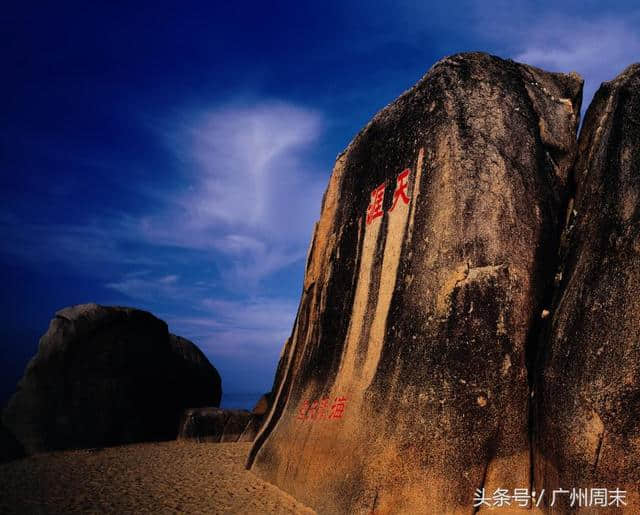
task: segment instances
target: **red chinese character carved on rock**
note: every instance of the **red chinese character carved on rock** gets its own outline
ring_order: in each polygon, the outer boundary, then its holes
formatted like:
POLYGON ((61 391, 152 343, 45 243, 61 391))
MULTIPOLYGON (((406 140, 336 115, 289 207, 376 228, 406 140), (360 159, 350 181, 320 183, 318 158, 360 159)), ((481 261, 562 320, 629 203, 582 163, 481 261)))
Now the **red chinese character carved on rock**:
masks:
POLYGON ((318 417, 319 419, 323 419, 328 418, 326 415, 327 413, 329 400, 330 399, 326 398, 321 400, 318 412, 318 417))
POLYGON ((345 409, 346 399, 345 397, 336 397, 334 403, 331 408, 331 413, 329 418, 342 418, 345 409))
POLYGON ((374 219, 382 216, 383 214, 382 206, 384 198, 385 186, 385 182, 372 191, 371 195, 371 200, 369 205, 367 209, 367 214, 366 221, 367 225, 371 223, 374 219))
POLYGON ((410 169, 406 169, 397 176, 397 182, 395 191, 393 197, 393 202, 391 208, 388 210, 392 212, 400 198, 405 204, 409 204, 409 198, 406 194, 407 186, 408 188, 407 178, 410 172, 410 169))

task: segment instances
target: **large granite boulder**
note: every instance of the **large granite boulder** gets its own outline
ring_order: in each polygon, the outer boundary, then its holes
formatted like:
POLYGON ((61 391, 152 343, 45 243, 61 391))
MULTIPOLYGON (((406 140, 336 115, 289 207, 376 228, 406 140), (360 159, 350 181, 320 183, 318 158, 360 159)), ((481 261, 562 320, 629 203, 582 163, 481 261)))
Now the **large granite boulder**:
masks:
MULTIPOLYGON (((541 348, 537 392, 536 484, 549 490, 569 487, 619 489, 627 491, 627 510, 631 513, 640 513, 638 488, 640 474, 640 63, 627 69, 613 81, 603 83, 588 110, 579 141, 579 153, 574 172, 576 193, 565 235, 563 267, 559 274, 561 282, 553 313, 550 333, 541 348)), ((571 499, 567 495, 559 497, 556 509, 567 510, 571 499)))
POLYGON ((540 316, 553 282, 560 232, 564 219, 568 171, 573 161, 583 82, 578 76, 552 73, 478 52, 447 57, 433 66, 422 80, 374 117, 337 159, 310 247, 301 302, 291 338, 286 343, 276 376, 274 405, 254 443, 246 466, 317 510, 326 513, 471 513, 475 489, 524 488, 531 485, 528 369, 533 358, 528 345, 538 334, 540 316))
POLYGON ((219 374, 193 343, 169 334, 166 324, 149 313, 137 309, 86 304, 63 309, 57 313, 39 344, 38 353, 29 363, 15 393, 3 413, 3 422, 21 443, 29 454, 45 450, 102 446, 149 440, 174 439, 177 434, 180 415, 185 408, 206 405, 220 405, 221 383, 219 374))

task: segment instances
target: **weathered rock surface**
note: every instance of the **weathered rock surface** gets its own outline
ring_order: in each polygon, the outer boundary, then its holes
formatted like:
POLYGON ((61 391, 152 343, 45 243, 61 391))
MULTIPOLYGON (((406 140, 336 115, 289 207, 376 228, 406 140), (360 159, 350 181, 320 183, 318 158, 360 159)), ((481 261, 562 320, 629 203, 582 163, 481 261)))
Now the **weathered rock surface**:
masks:
POLYGON ((38 352, 28 365, 15 393, 3 414, 3 422, 29 453, 57 449, 101 446, 149 440, 176 438, 180 415, 185 408, 220 404, 221 382, 217 372, 192 342, 169 334, 165 323, 149 313, 135 309, 85 304, 64 309, 58 312, 40 342, 38 352))
POLYGON ((574 155, 582 85, 579 76, 551 73, 484 54, 460 54, 438 62, 418 84, 376 115, 338 158, 326 192, 308 256, 302 298, 292 334, 283 351, 274 386, 274 404, 248 458, 248 467, 322 513, 434 513, 471 512, 475 488, 526 488, 530 486, 529 399, 526 346, 537 331, 536 324, 555 270, 559 237, 564 218, 567 177, 574 155))
POLYGON ((179 440, 194 440, 200 442, 225 442, 252 441, 255 436, 256 430, 252 427, 255 417, 251 412, 244 410, 226 410, 213 407, 203 407, 205 408, 187 409, 183 415, 178 436, 179 440))
POLYGON ((262 395, 252 410, 253 414, 260 416, 266 415, 271 408, 273 401, 273 395, 271 391, 262 395))
MULTIPOLYGON (((537 389, 536 481, 538 488, 597 487, 627 490, 627 510, 632 513, 639 513, 638 485, 640 480, 640 127, 640 63, 630 67, 613 81, 603 83, 587 112, 579 142, 579 153, 575 168, 576 195, 565 237, 564 269, 549 336, 541 347, 540 371, 537 389)), ((566 495, 558 509, 568 510, 566 495)))
POLYGON ((230 410, 208 407, 186 410, 182 416, 178 439, 189 440, 195 440, 199 442, 250 442, 254 440, 264 421, 266 415, 272 406, 272 394, 270 392, 263 395, 258 401, 251 412, 244 410, 230 410))

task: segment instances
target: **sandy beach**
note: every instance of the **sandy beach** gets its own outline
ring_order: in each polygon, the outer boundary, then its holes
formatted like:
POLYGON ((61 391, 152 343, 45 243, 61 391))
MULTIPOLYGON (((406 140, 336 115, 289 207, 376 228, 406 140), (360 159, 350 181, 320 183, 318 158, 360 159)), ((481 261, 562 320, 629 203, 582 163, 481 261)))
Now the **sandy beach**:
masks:
POLYGON ((17 461, 0 464, 0 513, 105 513, 238 513, 251 514, 266 513, 309 514, 314 512, 274 486, 261 480, 243 467, 251 443, 223 443, 207 444, 178 441, 148 443, 92 450, 80 450, 42 454, 17 461))

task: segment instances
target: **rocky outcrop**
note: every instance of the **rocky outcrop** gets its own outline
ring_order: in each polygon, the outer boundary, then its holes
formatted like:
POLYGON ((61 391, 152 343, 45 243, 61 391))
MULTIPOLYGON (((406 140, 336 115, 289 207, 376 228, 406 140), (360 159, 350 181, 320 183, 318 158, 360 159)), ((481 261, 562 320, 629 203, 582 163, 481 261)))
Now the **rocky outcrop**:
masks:
POLYGON ((286 343, 276 375, 273 406, 248 458, 248 467, 322 513, 471 512, 475 489, 520 488, 531 486, 528 369, 533 358, 527 350, 537 335, 539 314, 547 302, 557 260, 557 248, 564 217, 568 175, 574 156, 582 83, 578 76, 552 73, 480 53, 456 55, 438 62, 418 84, 376 115, 336 161, 310 247, 301 302, 291 338, 286 343))
POLYGON ((174 383, 171 387, 184 399, 189 401, 185 406, 196 407, 211 405, 219 406, 221 399, 222 392, 220 375, 199 348, 192 342, 182 337, 169 333, 169 341, 173 356, 172 361, 174 383))
MULTIPOLYGON (((579 154, 574 171, 576 192, 565 233, 563 267, 558 275, 561 282, 551 319, 551 327, 541 346, 537 392, 536 483, 548 490, 571 487, 619 489, 627 491, 627 509, 631 514, 640 512, 637 484, 640 480, 640 134, 640 64, 629 67, 616 79, 601 86, 587 112, 579 143, 579 154)), ((569 498, 564 495, 556 509, 568 510, 569 498)))
POLYGON ((178 440, 194 440, 198 442, 240 442, 253 441, 260 426, 260 418, 245 410, 226 410, 210 407, 185 410, 178 435, 178 440))
POLYGON ((169 334, 166 324, 149 313, 132 308, 110 307, 87 304, 63 309, 57 313, 39 344, 38 353, 29 363, 15 393, 3 414, 3 422, 21 443, 29 454, 47 450, 103 446, 149 440, 172 439, 176 437, 180 415, 185 408, 220 404, 221 382, 217 372, 195 345, 184 339, 169 334))
POLYGON ((203 407, 205 408, 190 409, 185 411, 182 418, 178 435, 178 440, 194 440, 200 442, 225 442, 249 441, 253 439, 246 440, 241 438, 252 418, 252 414, 245 410, 226 410, 213 407, 203 407))
POLYGON ((228 410, 211 407, 192 409, 186 410, 183 414, 180 425, 178 440, 194 440, 200 442, 249 442, 254 440, 271 406, 271 393, 266 393, 260 398, 251 412, 244 410, 228 410))
POLYGON ((253 415, 263 416, 266 415, 271 408, 273 401, 273 396, 271 391, 262 395, 252 410, 253 415))

